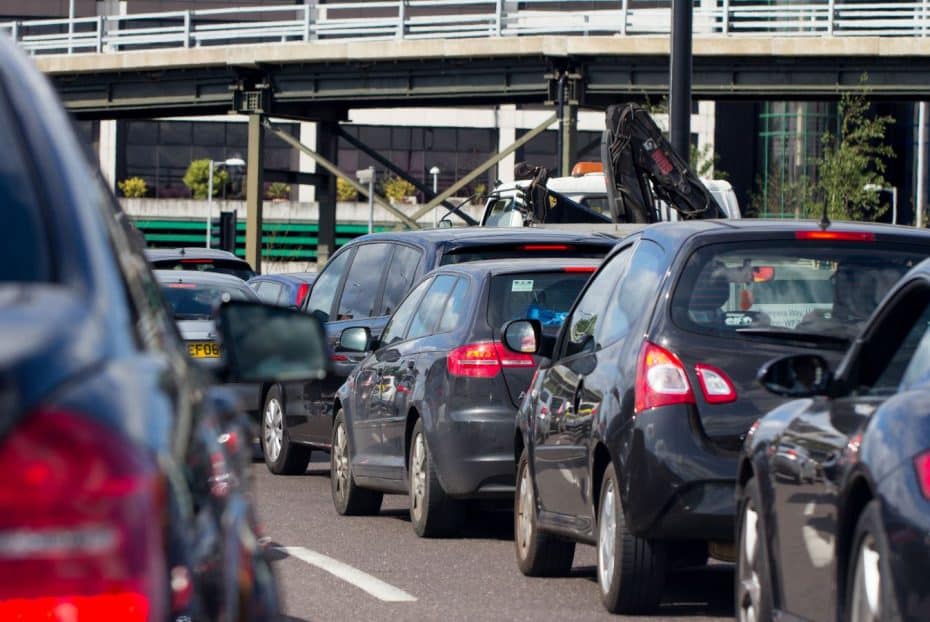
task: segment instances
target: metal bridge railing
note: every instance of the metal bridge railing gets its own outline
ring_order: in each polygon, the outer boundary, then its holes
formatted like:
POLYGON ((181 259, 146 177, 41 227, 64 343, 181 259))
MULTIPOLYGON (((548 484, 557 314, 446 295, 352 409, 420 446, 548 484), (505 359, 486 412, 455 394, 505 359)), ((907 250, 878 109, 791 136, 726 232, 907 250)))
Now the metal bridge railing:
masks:
MULTIPOLYGON (((515 3, 498 0, 376 0, 368 2, 315 2, 298 5, 193 10, 83 18, 3 22, 0 27, 32 54, 107 53, 137 50, 298 41, 377 40, 552 35, 617 35, 626 36, 669 33, 670 8, 630 8, 628 0, 532 0, 515 3)), ((926 37, 930 23, 930 0, 872 2, 827 0, 787 1, 774 5, 764 0, 700 0, 693 10, 694 33, 700 35, 769 35, 777 37, 820 36, 875 36, 926 37)))

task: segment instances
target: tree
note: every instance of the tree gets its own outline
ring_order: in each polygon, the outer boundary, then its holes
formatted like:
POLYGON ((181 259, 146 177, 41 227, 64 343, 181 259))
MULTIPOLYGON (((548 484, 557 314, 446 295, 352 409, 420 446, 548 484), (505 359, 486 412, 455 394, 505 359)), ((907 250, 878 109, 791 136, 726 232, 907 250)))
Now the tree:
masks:
MULTIPOLYGON (((183 182, 191 191, 194 199, 207 199, 209 176, 209 166, 210 160, 205 158, 192 161, 189 166, 183 178, 183 182)), ((224 186, 229 182, 229 174, 225 169, 215 167, 213 175, 213 196, 216 197, 224 186)))
POLYGON ((893 149, 884 143, 887 126, 895 121, 892 116, 870 117, 870 105, 866 98, 867 91, 863 88, 859 93, 844 93, 839 104, 839 135, 835 137, 829 131, 823 135, 824 156, 818 161, 819 177, 817 186, 818 202, 812 205, 810 216, 820 216, 825 204, 828 217, 832 219, 859 220, 875 220, 887 210, 887 205, 881 205, 878 193, 865 187, 883 187, 889 185, 883 176, 886 169, 885 160, 895 156, 893 149))
POLYGON ((817 211, 814 205, 815 186, 807 176, 802 176, 792 179, 782 173, 788 172, 772 165, 767 176, 767 184, 760 175, 756 180, 756 185, 759 191, 750 195, 750 205, 743 215, 753 217, 793 217, 797 218, 809 215, 817 211))

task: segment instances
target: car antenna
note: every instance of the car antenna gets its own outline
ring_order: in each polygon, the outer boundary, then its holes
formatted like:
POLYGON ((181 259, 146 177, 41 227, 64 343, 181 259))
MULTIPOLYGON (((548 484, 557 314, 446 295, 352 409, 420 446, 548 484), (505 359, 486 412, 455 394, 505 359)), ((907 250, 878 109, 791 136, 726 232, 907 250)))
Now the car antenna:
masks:
POLYGON ((828 217, 828 205, 826 201, 824 203, 822 215, 821 219, 819 223, 821 230, 826 230, 831 225, 831 221, 828 217))

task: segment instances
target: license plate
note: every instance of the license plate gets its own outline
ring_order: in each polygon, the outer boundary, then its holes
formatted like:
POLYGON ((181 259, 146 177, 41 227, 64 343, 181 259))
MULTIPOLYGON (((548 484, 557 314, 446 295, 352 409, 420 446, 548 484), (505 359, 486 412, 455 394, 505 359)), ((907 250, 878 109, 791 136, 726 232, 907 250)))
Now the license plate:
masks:
POLYGON ((187 346, 188 346, 189 355, 194 358, 220 358, 220 349, 218 343, 206 341, 204 342, 188 342, 187 346))

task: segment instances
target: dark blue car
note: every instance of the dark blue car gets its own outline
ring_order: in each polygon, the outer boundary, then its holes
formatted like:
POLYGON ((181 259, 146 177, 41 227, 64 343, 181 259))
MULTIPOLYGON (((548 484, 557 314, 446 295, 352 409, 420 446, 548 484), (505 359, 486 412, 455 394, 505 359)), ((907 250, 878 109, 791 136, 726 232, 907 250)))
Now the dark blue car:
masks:
POLYGON ((271 304, 289 307, 300 307, 305 300, 316 277, 316 272, 296 272, 256 276, 248 280, 247 284, 253 289, 261 300, 267 304, 271 304))

